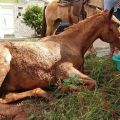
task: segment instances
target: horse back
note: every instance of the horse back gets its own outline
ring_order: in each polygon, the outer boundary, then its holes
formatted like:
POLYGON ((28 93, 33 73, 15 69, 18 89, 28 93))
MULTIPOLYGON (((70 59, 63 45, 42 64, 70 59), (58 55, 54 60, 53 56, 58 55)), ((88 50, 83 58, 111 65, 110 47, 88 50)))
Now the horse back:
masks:
POLYGON ((60 53, 60 48, 58 43, 54 42, 50 42, 52 41, 48 42, 13 42, 8 46, 7 44, 7 46, 11 53, 13 59, 12 59, 15 63, 15 61, 20 65, 19 68, 22 67, 22 62, 26 62, 24 63, 29 64, 33 65, 31 64, 37 65, 37 64, 42 68, 46 69, 50 69, 54 64, 56 62, 61 58, 60 53))

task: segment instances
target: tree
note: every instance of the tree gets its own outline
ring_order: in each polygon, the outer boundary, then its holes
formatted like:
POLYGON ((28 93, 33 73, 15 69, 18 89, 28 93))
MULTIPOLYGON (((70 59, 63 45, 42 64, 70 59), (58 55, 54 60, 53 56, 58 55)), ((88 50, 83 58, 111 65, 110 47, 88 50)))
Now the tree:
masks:
POLYGON ((22 18, 23 16, 22 21, 22 22, 26 24, 28 26, 35 30, 35 33, 36 35, 41 33, 42 27, 42 23, 43 11, 42 7, 41 7, 37 5, 30 5, 32 6, 28 6, 25 10, 24 14, 22 14, 22 18))

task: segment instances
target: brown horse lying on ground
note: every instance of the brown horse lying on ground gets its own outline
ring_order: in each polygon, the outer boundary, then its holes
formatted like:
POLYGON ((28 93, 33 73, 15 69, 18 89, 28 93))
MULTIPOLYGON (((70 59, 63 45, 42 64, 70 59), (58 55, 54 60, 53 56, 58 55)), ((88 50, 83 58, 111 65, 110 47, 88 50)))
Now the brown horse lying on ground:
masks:
POLYGON ((97 14, 82 21, 77 24, 72 26, 68 29, 59 35, 55 35, 44 38, 39 42, 7 42, 1 43, 0 48, 0 97, 1 95, 0 103, 9 103, 30 96, 39 96, 47 98, 49 96, 47 92, 42 89, 51 84, 55 84, 59 81, 70 77, 74 75, 78 76, 80 82, 84 82, 87 87, 91 89, 96 86, 96 81, 84 74, 83 73, 84 55, 87 50, 90 46, 97 38, 101 38, 102 40, 115 45, 120 49, 120 34, 117 28, 115 27, 117 23, 111 20, 112 15, 114 10, 112 8, 111 11, 105 11, 99 14, 97 14), (16 91, 20 91, 17 94, 16 91))

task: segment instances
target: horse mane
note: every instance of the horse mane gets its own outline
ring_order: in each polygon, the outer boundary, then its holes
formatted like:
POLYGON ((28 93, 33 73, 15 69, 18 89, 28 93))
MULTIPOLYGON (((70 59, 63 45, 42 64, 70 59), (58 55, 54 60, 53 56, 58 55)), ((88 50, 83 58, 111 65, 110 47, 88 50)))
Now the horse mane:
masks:
MULTIPOLYGON (((90 22, 98 17, 102 15, 102 16, 106 17, 105 16, 108 12, 108 10, 104 10, 103 12, 96 14, 92 16, 88 17, 84 20, 80 21, 76 24, 72 24, 74 25, 68 27, 68 28, 65 29, 65 31, 73 31, 81 29, 78 27, 83 26, 85 25, 83 24, 90 22)), ((102 18, 102 20, 103 20, 103 19, 102 18)))

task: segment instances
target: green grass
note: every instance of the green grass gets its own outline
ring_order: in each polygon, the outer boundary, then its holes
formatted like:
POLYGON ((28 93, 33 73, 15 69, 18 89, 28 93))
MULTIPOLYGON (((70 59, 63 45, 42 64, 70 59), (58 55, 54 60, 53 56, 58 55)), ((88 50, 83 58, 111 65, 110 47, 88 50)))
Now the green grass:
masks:
MULTIPOLYGON (((111 59, 110 57, 106 57, 98 58, 94 56, 90 56, 90 57, 86 59, 85 66, 88 72, 89 70, 89 75, 93 78, 97 80, 97 82, 98 88, 94 91, 81 90, 80 92, 76 92, 69 94, 64 94, 58 91, 55 91, 55 97, 52 101, 48 102, 43 101, 40 99, 30 99, 23 101, 22 100, 22 104, 26 104, 26 106, 29 106, 28 109, 30 116, 29 120, 115 120, 115 119, 112 115, 111 111, 115 111, 120 117, 120 74, 116 69, 115 65, 111 59), (105 95, 103 95, 102 88, 104 81, 105 81, 106 90, 105 95), (109 108, 105 109, 105 104, 109 108)), ((75 77, 72 78, 66 82, 65 83, 66 85, 71 84, 75 84, 77 81, 75 77)), ((82 88, 82 85, 78 86, 82 88)))

